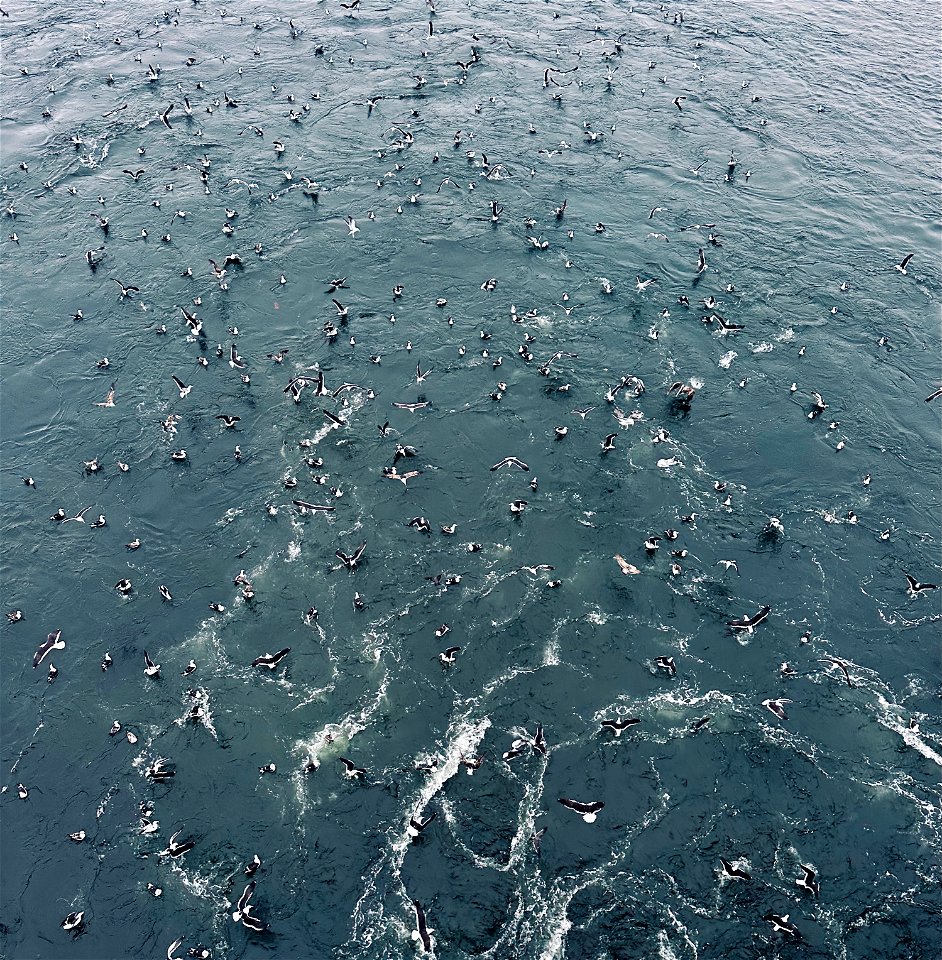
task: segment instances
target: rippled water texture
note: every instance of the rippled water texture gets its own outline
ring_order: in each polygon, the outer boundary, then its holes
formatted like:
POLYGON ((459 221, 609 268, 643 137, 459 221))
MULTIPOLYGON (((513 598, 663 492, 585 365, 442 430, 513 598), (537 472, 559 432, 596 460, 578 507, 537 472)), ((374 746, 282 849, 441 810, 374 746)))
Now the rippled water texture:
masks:
POLYGON ((940 14, 936 5, 819 3, 448 3, 285 4, 43 4, 10 1, 2 29, 3 604, 24 617, 2 627, 2 956, 128 958, 196 955, 364 960, 421 956, 413 900, 422 906, 438 958, 538 959, 938 958, 941 835, 940 590, 909 597, 905 575, 939 584, 940 400, 923 402, 940 383, 940 14), (254 931, 230 918, 255 854, 254 931), (558 799, 604 803, 590 824, 558 799), (767 606, 771 613, 752 633, 726 626, 767 606), (57 628, 63 640, 33 668, 34 650, 57 628), (817 872, 819 896, 796 886, 804 864, 817 872), (771 915, 788 916, 801 938, 772 929, 771 915), (602 721, 640 719, 617 737, 602 721), (408 819, 435 816, 414 841, 408 819), (253 660, 290 649, 272 670, 253 660), (721 857, 752 878, 724 877, 721 857), (158 757, 176 775, 154 783, 158 757), (511 455, 530 467, 488 468, 511 455), (302 513, 294 499, 334 509, 302 513), (366 774, 347 778, 341 756, 366 774))

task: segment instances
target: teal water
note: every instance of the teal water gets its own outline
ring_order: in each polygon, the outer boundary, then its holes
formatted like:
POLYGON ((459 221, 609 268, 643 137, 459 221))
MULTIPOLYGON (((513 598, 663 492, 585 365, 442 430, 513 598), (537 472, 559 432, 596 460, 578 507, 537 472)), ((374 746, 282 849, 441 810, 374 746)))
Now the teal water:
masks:
POLYGON ((645 3, 436 3, 431 38, 427 5, 192 4, 168 9, 56 1, 1 18, 3 600, 24 619, 2 625, 0 954, 6 957, 137 958, 205 947, 215 957, 397 958, 415 955, 413 899, 423 904, 439 958, 886 958, 938 958, 941 832, 940 590, 909 598, 904 575, 939 584, 940 401, 923 402, 940 384, 940 13, 921 5, 645 3), (269 928, 256 934, 229 917, 257 853, 255 913, 269 928), (284 393, 290 379, 321 372, 334 397, 284 393), (404 485, 382 476, 400 442, 416 449, 395 468, 422 471, 404 485), (592 825, 558 804, 558 798, 605 802, 592 825), (547 750, 501 758, 542 723, 547 750), (726 627, 766 603, 771 616, 750 635, 726 627), (56 628, 67 645, 32 668, 34 650, 56 628), (177 831, 195 847, 179 859, 158 856, 177 831), (818 898, 795 886, 803 863, 819 873, 818 898), (773 932, 767 914, 789 915, 802 939, 773 932), (678 380, 698 388, 687 411, 667 391, 678 380), (642 720, 616 739, 599 724, 617 716, 642 720), (362 564, 348 572, 335 557, 366 541, 362 564), (410 816, 436 814, 416 843, 406 833, 410 816), (176 776, 153 784, 146 769, 163 756, 176 776), (723 878, 721 856, 749 872, 751 881, 723 878), (207 260, 241 256, 218 283, 207 260), (363 782, 344 778, 341 755, 367 771, 363 782), (646 390, 605 397, 627 375, 646 390), (289 646, 275 671, 250 664, 289 646), (202 319, 203 336, 190 336, 181 307, 202 319), (144 675, 144 650, 162 667, 159 680, 144 675), (79 931, 59 927, 71 911, 85 911, 79 931), (531 469, 488 469, 513 454, 531 469), (302 516, 293 499, 335 507, 302 516), (85 524, 46 519, 86 508, 85 524), (160 827, 141 834, 142 802, 160 827), (784 722, 762 703, 786 698, 784 722), (712 314, 745 328, 723 334, 712 314), (243 569, 255 597, 232 582, 243 569), (462 647, 447 670, 438 653, 462 647), (616 553, 641 572, 622 576, 616 553), (829 407, 814 419, 814 391, 829 407))

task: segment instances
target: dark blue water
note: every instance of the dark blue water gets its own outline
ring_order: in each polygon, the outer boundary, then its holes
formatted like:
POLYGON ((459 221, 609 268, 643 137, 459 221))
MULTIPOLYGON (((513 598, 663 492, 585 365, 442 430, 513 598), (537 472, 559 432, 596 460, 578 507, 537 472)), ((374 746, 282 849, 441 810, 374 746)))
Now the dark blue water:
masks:
POLYGON ((940 590, 908 596, 905 575, 939 584, 940 399, 925 403, 940 381, 940 11, 923 5, 560 3, 359 5, 187 3, 178 9, 90 3, 5 6, 0 175, 3 195, 2 350, 4 609, 24 614, 2 628, 2 957, 133 958, 207 950, 215 957, 393 958, 422 954, 412 901, 422 904, 439 958, 938 958, 940 935, 940 590), (256 853, 255 932, 230 918, 256 853), (751 634, 726 626, 766 605, 772 612, 751 634), (34 650, 57 628, 66 644, 33 667, 34 650), (604 803, 590 824, 558 799, 604 803), (818 874, 819 896, 795 885, 805 864, 818 874), (415 842, 406 831, 410 817, 435 815, 415 842), (641 720, 617 737, 600 724, 621 717, 641 720), (337 559, 366 541, 361 563, 349 571, 337 559), (787 916, 801 936, 774 931, 769 915, 787 916), (175 774, 162 783, 147 775, 159 757, 175 774), (297 376, 310 377, 296 404, 284 388, 297 376), (273 671, 252 661, 291 648, 273 671), (161 857, 176 832, 190 852, 161 857), (511 454, 530 468, 488 469, 511 454), (721 857, 752 877, 725 878, 721 857), (334 508, 302 515, 294 499, 334 508), (339 756, 366 772, 348 779, 339 756), (785 721, 762 704, 781 698, 785 721), (194 336, 181 307, 203 323, 194 336), (145 650, 161 675, 145 676, 145 650))

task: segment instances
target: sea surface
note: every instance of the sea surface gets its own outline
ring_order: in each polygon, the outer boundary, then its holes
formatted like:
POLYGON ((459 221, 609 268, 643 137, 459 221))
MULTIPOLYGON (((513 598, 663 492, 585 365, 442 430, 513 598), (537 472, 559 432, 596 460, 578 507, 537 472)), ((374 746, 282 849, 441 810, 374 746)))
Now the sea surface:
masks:
POLYGON ((816 2, 459 2, 223 3, 3 2, 0 139, 3 612, 23 611, 0 639, 0 956, 7 958, 154 958, 195 956, 383 960, 426 955, 413 902, 425 911, 434 957, 485 960, 749 960, 756 957, 928 960, 942 956, 942 717, 939 656, 942 589, 909 596, 905 577, 940 584, 940 400, 924 402, 940 382, 942 15, 937 4, 816 2), (255 854, 254 931, 230 917, 255 854), (604 803, 591 824, 558 800, 604 803), (770 615, 751 632, 727 626, 766 607, 770 615), (795 884, 805 866, 817 873, 818 895, 795 884), (62 637, 34 668, 34 652, 57 629, 62 637), (160 757, 174 776, 157 783, 148 772, 160 757), (640 719, 617 737, 603 720, 640 719), (253 660, 290 649, 273 670, 253 660), (435 816, 415 840, 408 821, 435 816), (294 499, 333 509, 303 514, 294 499), (751 878, 726 877, 721 857, 751 878), (295 403, 288 382, 308 377, 295 403), (347 778, 341 756, 365 773, 347 778))

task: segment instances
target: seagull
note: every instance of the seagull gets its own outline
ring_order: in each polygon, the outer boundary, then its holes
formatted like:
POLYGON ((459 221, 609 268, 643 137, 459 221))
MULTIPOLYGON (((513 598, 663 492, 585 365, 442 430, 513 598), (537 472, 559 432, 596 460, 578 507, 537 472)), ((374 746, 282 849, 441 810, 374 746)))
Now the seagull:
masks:
POLYGON ((144 651, 145 669, 144 671, 146 676, 159 679, 160 665, 153 662, 146 651, 144 651))
POLYGON ((676 106, 679 111, 683 111, 682 110, 681 102, 689 98, 685 96, 676 96, 672 102, 676 106))
POLYGON ((731 862, 723 858, 720 858, 723 873, 727 878, 738 879, 751 880, 751 874, 739 868, 733 866, 731 862))
POLYGON ((820 888, 816 872, 809 867, 801 864, 800 868, 803 872, 803 876, 795 880, 798 887, 809 892, 816 898, 819 896, 820 888))
POLYGON ((192 385, 187 385, 175 375, 172 375, 172 378, 179 391, 180 398, 182 399, 188 396, 192 389, 192 385))
POLYGON ((530 468, 525 462, 514 456, 508 456, 498 462, 491 467, 490 468, 491 471, 495 471, 507 466, 515 466, 525 472, 529 472, 530 468))
POLYGON ((424 911, 419 901, 413 899, 412 903, 414 908, 416 923, 416 927, 412 932, 412 940, 421 943, 423 952, 431 953, 433 946, 433 942, 431 936, 432 928, 428 927, 424 911))
POLYGON ((922 583, 916 580, 910 574, 904 574, 908 584, 907 592, 910 597, 915 597, 923 592, 931 590, 938 589, 938 585, 930 583, 922 583))
POLYGON ((125 286, 121 281, 113 277, 111 278, 114 282, 118 283, 121 288, 120 300, 126 298, 133 292, 140 292, 139 287, 132 285, 125 286))
POLYGON ((698 258, 697 273, 700 274, 705 270, 707 266, 702 248, 698 249, 698 258))
POLYGON ((291 648, 284 648, 274 654, 266 653, 255 658, 252 662, 252 667, 264 667, 270 670, 274 670, 287 655, 291 648))
POLYGON ((591 824, 596 820, 598 812, 604 807, 603 801, 594 801, 586 803, 566 798, 559 798, 558 802, 564 806, 580 814, 585 822, 591 824))
POLYGON ((907 254, 900 263, 896 265, 896 270, 903 275, 907 275, 907 267, 909 263, 913 258, 914 254, 907 254))
POLYGON ((167 960, 176 960, 173 955, 184 942, 185 938, 181 936, 171 943, 168 947, 166 952, 167 960))
POLYGON ((723 565, 726 570, 732 569, 736 570, 737 574, 739 573, 738 568, 737 562, 734 560, 726 560, 722 559, 717 561, 716 565, 723 565))
POLYGON ((177 839, 183 831, 181 829, 174 833, 169 840, 168 847, 163 851, 159 852, 158 856, 168 856, 174 859, 179 857, 193 849, 195 845, 195 841, 191 840, 187 840, 182 843, 178 843, 177 839))
POLYGON ((357 767, 353 762, 346 758, 342 757, 336 758, 344 765, 345 771, 345 776, 351 779, 364 778, 366 773, 365 769, 357 767))
POLYGON ((462 650, 460 646, 450 646, 443 652, 439 654, 439 660, 444 668, 453 665, 455 662, 457 654, 462 650))
POLYGON ((350 237, 354 237, 360 230, 357 225, 355 219, 351 217, 347 217, 343 219, 348 228, 350 237))
POLYGON ((241 418, 233 415, 220 414, 216 416, 216 420, 223 420, 223 426, 227 429, 231 429, 235 427, 236 423, 240 422, 241 418))
POLYGON ((840 659, 832 657, 827 657, 823 658, 818 658, 820 662, 824 662, 832 664, 839 667, 843 673, 848 686, 853 687, 855 686, 849 674, 846 662, 840 659))
POLYGON ((616 737, 620 737, 621 733, 633 726, 639 724, 642 720, 635 718, 627 718, 622 720, 605 720, 601 721, 601 732, 608 730, 612 732, 616 737))
POLYGON ((655 664, 657 668, 667 670, 672 676, 676 674, 676 665, 673 657, 669 656, 659 656, 655 658, 655 664))
POLYGON ((436 817, 436 812, 433 811, 428 817, 423 820, 420 816, 417 820, 415 817, 411 817, 407 828, 407 832, 410 837, 414 839, 418 838, 422 832, 436 817))
POLYGON ((342 565, 352 571, 356 568, 362 558, 367 542, 363 541, 350 555, 346 555, 339 549, 335 552, 335 556, 341 560, 342 565))
POLYGON ((233 921, 238 923, 245 917, 252 908, 250 904, 251 899, 254 894, 256 886, 256 880, 251 880, 246 886, 235 905, 236 909, 231 915, 233 921))
POLYGON ((782 704, 794 702, 791 699, 782 698, 777 700, 769 699, 764 700, 762 705, 764 706, 777 717, 783 721, 789 719, 782 704))
POLYGON ((641 570, 624 559, 620 554, 615 554, 614 558, 620 569, 623 575, 636 575, 640 574, 641 570))
POLYGON ((85 523, 84 516, 87 511, 92 507, 89 505, 80 510, 74 517, 63 518, 62 523, 64 524, 70 522, 78 522, 85 523))
POLYGON ((396 471, 394 467, 384 468, 383 475, 384 478, 399 480, 406 486, 409 479, 410 479, 422 474, 422 471, 416 470, 406 472, 401 474, 396 471))
POLYGON ((640 292, 646 291, 647 287, 656 282, 657 282, 657 278, 653 278, 642 281, 640 276, 636 276, 636 289, 640 292))
POLYGON ((795 937, 799 937, 800 933, 795 925, 789 922, 789 915, 780 916, 773 913, 768 913, 762 918, 771 924, 774 932, 787 934, 795 937))
POLYGON ((771 611, 770 607, 766 605, 761 608, 760 611, 751 617, 747 616, 728 622, 728 627, 733 630, 744 630, 749 633, 753 632, 754 628, 766 619, 771 611))
POLYGON ((82 926, 84 918, 84 911, 80 911, 78 912, 72 912, 67 915, 61 923, 61 927, 63 930, 70 931, 80 928, 82 926))
POLYGON ((64 649, 66 645, 65 641, 61 639, 61 628, 48 634, 46 639, 37 649, 33 658, 33 668, 35 669, 52 650, 60 650, 64 649))
POLYGON ((309 512, 335 512, 335 506, 331 505, 320 505, 301 500, 296 499, 291 502, 297 507, 303 516, 309 512))

